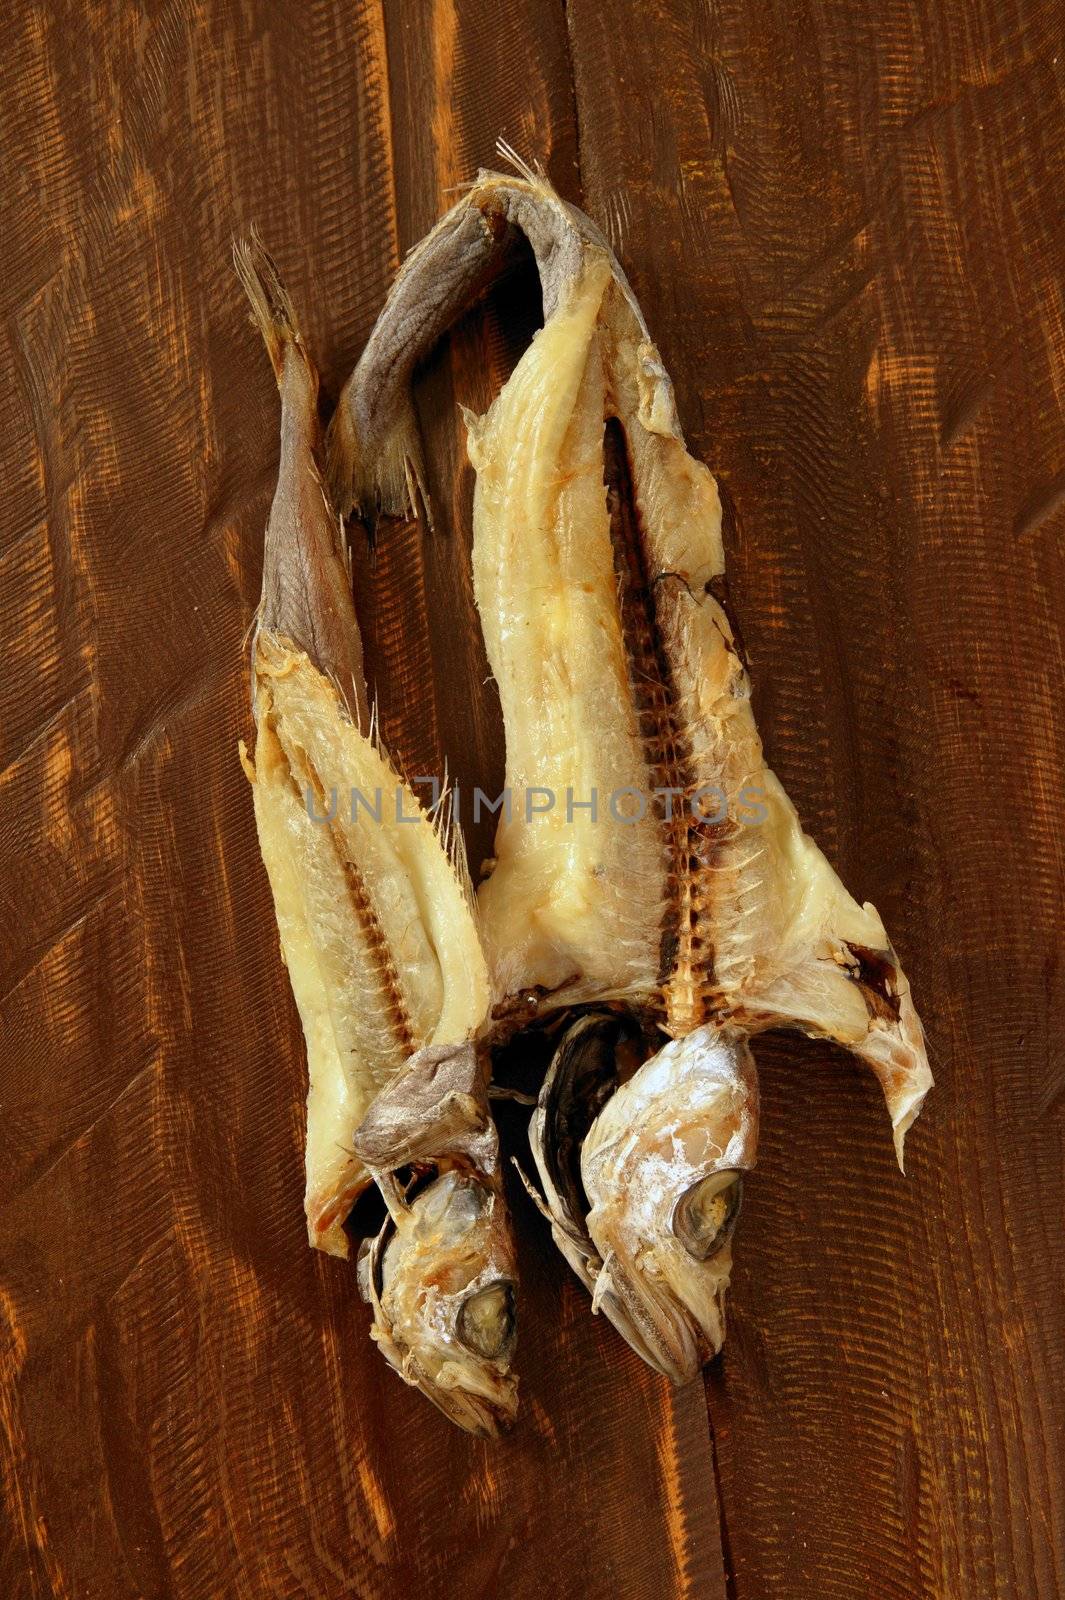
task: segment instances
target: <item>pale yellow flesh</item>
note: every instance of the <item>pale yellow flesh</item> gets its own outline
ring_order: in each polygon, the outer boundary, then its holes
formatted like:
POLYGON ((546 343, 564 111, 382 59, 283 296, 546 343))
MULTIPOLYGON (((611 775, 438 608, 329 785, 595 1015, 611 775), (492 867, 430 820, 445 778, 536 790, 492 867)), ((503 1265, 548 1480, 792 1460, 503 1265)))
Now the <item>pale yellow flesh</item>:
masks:
POLYGON ((470 458, 477 472, 474 512, 474 576, 488 657, 500 689, 513 817, 499 826, 494 873, 478 893, 494 991, 500 997, 539 985, 570 1001, 612 995, 657 996, 667 1029, 680 1037, 704 1020, 731 1015, 749 1030, 788 1025, 836 1040, 867 1061, 883 1084, 901 1162, 902 1140, 932 1081, 909 989, 875 908, 855 902, 819 849, 803 832, 793 806, 765 762, 750 706, 748 681, 725 612, 706 587, 724 568, 719 497, 713 477, 684 447, 668 377, 603 249, 586 244, 583 269, 483 419, 467 416, 470 458), (620 417, 626 433, 648 567, 668 590, 657 619, 689 752, 689 793, 703 785, 719 785, 740 825, 704 865, 667 885, 668 847, 650 806, 645 820, 625 825, 608 815, 607 800, 616 790, 653 788, 628 684, 604 485, 603 428, 606 416, 620 417), (880 953, 891 965, 898 1017, 876 1015, 857 984, 849 944, 880 953), (659 974, 661 918, 670 894, 680 899, 678 946, 667 973, 659 974), (557 797, 552 812, 527 819, 523 795, 530 786, 551 788, 557 797), (744 791, 757 791, 766 819, 756 824, 740 803, 744 791), (599 820, 564 803, 589 799, 593 788, 599 795, 599 820))
POLYGON ((471 1036, 485 1019, 489 986, 467 886, 436 829, 376 744, 351 722, 334 688, 301 651, 261 632, 255 649, 256 752, 246 768, 252 781, 260 847, 272 888, 283 954, 306 1038, 309 1078, 307 1111, 306 1208, 311 1243, 343 1257, 349 1252, 342 1221, 370 1176, 351 1151, 352 1136, 374 1097, 421 1045, 458 1043, 471 1036), (351 803, 357 789, 375 810, 380 789, 380 822, 351 803))
POLYGON ((494 981, 503 996, 535 984, 551 989, 575 977, 602 993, 640 990, 657 958, 657 926, 666 888, 662 844, 653 819, 618 825, 585 808, 595 790, 603 814, 612 791, 643 786, 644 763, 629 697, 603 484, 602 370, 596 335, 598 304, 610 281, 605 262, 588 277, 586 291, 545 326, 486 418, 468 420, 470 457, 478 472, 474 519, 474 581, 487 652, 498 683, 507 739, 507 784, 512 796, 512 821, 502 821, 496 840, 497 867, 479 894, 494 981), (546 803, 535 789, 553 793, 553 808, 526 821, 526 806, 546 803))

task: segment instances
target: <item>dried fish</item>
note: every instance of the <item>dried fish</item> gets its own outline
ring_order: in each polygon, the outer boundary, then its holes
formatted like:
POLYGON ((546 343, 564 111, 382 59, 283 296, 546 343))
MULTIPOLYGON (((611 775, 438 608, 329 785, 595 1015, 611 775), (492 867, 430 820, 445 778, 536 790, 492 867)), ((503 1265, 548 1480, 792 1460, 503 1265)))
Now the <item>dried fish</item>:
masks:
MULTIPOLYGON (((469 1299, 504 1281, 513 1300, 514 1269, 483 1074, 473 1074, 465 1088, 468 1116, 480 1118, 478 1141, 466 1151, 430 1120, 422 1126, 416 1160, 434 1182, 410 1202, 398 1189, 385 1142, 363 1129, 367 1115, 421 1106, 436 1083, 439 1052, 461 1059, 487 1016, 489 985, 460 838, 444 837, 398 774, 373 731, 341 527, 319 473, 318 381, 275 267, 257 241, 236 248, 236 265, 272 361, 282 400, 280 474, 266 534, 262 594, 252 647, 252 700, 256 730, 254 758, 241 754, 253 791, 259 841, 274 899, 282 951, 306 1037, 308 1063, 306 1207, 310 1243, 340 1257, 350 1253, 344 1222, 374 1173, 391 1204, 397 1241, 416 1236, 416 1249, 393 1243, 379 1253, 374 1334, 396 1367, 462 1425, 485 1433, 513 1413, 516 1381, 509 1369, 512 1338, 486 1358, 483 1339, 466 1339, 462 1361, 451 1360, 454 1339, 484 1316, 469 1299), (468 1212, 478 1207, 478 1226, 458 1226, 458 1195, 468 1212), (420 1316, 425 1324, 416 1340, 407 1330, 420 1316), (456 1236, 461 1236, 461 1270, 455 1262, 456 1236)), ((396 1150, 397 1167, 413 1158, 396 1150)))
POLYGON ((533 1142, 556 1240, 603 1310, 651 1363, 681 1382, 718 1346, 741 1173, 755 1162, 758 1096, 745 1038, 766 1028, 789 1027, 842 1043, 873 1069, 885 1093, 898 1155, 932 1081, 909 986, 875 908, 855 902, 802 825, 765 759, 753 717, 744 654, 727 608, 719 494, 712 474, 686 451, 669 378, 624 275, 598 228, 520 163, 518 177, 485 172, 406 261, 332 422, 328 471, 341 509, 402 514, 427 497, 423 455, 408 385, 416 363, 483 286, 520 232, 531 244, 541 280, 545 321, 485 416, 465 415, 475 477, 473 573, 486 647, 503 706, 510 794, 549 793, 554 804, 515 805, 498 827, 494 869, 478 894, 495 1016, 513 1016, 520 997, 530 1024, 563 1010, 598 1014, 562 1045, 533 1122, 533 1142), (608 1094, 580 1130, 579 1183, 572 1162, 574 1081, 589 1074, 599 1096, 621 1035, 602 1009, 625 1012, 653 1047, 638 1071, 608 1094))

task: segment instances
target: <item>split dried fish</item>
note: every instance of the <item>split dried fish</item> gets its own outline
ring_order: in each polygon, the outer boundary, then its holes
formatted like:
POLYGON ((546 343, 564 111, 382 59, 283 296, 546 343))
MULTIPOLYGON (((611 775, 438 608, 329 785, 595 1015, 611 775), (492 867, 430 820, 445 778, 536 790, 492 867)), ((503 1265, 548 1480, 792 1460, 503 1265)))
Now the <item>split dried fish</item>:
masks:
POLYGON ((486 1079, 471 1043, 488 1014, 489 986, 461 841, 424 813, 372 730, 346 548, 319 469, 318 380, 276 269, 259 243, 238 245, 235 261, 270 356, 282 399, 280 475, 266 533, 262 593, 252 646, 252 702, 256 731, 254 758, 240 752, 253 789, 258 838, 273 894, 282 950, 305 1034, 308 1062, 306 1209, 310 1242, 337 1256, 350 1253, 344 1224, 356 1200, 374 1177, 390 1212, 363 1278, 375 1312, 374 1335, 391 1364, 463 1427, 489 1434, 516 1409, 516 1380, 511 1372, 515 1270, 500 1182, 498 1144, 486 1107, 486 1079), (370 797, 371 818, 353 796, 370 797))
POLYGON ((545 1083, 531 1137, 556 1240, 602 1310, 650 1364, 682 1383, 721 1345, 732 1236, 743 1174, 756 1160, 758 1090, 746 1038, 764 1029, 786 1027, 841 1043, 873 1069, 884 1092, 901 1166, 904 1138, 933 1082, 908 984, 875 907, 855 901, 802 825, 766 761, 752 713, 746 661, 727 607, 719 493, 710 471, 686 451, 669 377, 622 271, 598 228, 519 162, 519 176, 484 173, 405 262, 330 427, 329 473, 339 507, 371 517, 429 509, 423 453, 409 388, 415 366, 455 317, 481 293, 520 234, 530 242, 542 283, 544 322, 486 415, 466 414, 469 456, 476 472, 473 564, 476 599, 505 722, 509 792, 551 794, 555 805, 515 806, 498 828, 494 870, 477 895, 495 1016, 534 1026, 559 1013, 576 1013, 545 1083))

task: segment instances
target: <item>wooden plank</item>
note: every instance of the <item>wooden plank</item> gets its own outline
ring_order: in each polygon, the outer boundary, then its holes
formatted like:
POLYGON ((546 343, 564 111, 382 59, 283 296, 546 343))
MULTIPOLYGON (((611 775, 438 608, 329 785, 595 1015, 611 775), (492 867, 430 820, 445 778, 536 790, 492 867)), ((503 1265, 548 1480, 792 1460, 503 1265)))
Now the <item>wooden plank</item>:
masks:
MULTIPOLYGON (((0 1587, 21 1596, 390 1596, 397 1594, 720 1595, 716 1468, 730 1597, 1052 1597, 1062 1590, 1062 968, 1061 964, 1062 268, 1053 155, 1061 150, 1060 21, 1048 0, 858 8, 837 3, 568 0, 568 5, 225 0, 47 2, 13 12, 0 71, 4 196, 5 515, 0 526, 0 1049, 5 1177, 0 1230, 0 1587), (786 1038, 762 1042, 764 1155, 740 1224, 729 1346, 707 1384, 717 1463, 698 1396, 671 1397, 588 1311, 516 1195, 525 1262, 523 1427, 495 1453, 451 1433, 373 1357, 345 1269, 306 1251, 300 1213, 300 1045, 233 745, 248 723, 240 643, 257 596, 261 540, 276 458, 277 402, 228 265, 229 235, 257 221, 286 271, 333 395, 366 336, 398 261, 501 134, 535 157, 611 234, 676 379, 682 419, 727 494, 731 578, 772 761, 849 883, 879 904, 911 973, 940 1080, 898 1179, 874 1088, 823 1048, 786 1038)), ((442 526, 429 542, 400 528, 357 573, 385 726, 410 770, 446 757, 461 779, 500 770, 500 732, 473 620, 463 542, 471 496, 453 404, 485 404, 530 329, 521 285, 510 285, 431 362, 420 387, 442 526)))
MULTIPOLYGON (((375 317, 399 258, 503 134, 547 161, 559 184, 576 196, 573 102, 561 8, 473 5, 183 0, 143 7, 54 0, 18 15, 0 69, 4 151, 15 178, 5 191, 4 339, 15 382, 6 398, 0 619, 10 670, 0 684, 0 904, 7 933, 0 961, 4 1182, 0 1271, 1 1590, 12 1597, 390 1597, 396 1595, 712 1596, 724 1593, 708 1426, 699 1389, 674 1396, 588 1310, 526 1200, 514 1195, 524 1254, 523 1423, 495 1450, 456 1433, 389 1373, 369 1346, 351 1270, 307 1250, 301 1210, 302 1044, 282 965, 235 740, 249 731, 244 638, 258 594, 261 540, 277 457, 277 396, 229 266, 229 236, 256 221, 284 269, 333 396, 375 317)), ((485 690, 466 567, 470 487, 454 416, 456 398, 484 405, 531 327, 513 284, 433 362, 422 387, 442 524, 428 545, 402 530, 357 575, 384 723, 408 769, 447 759, 463 777, 500 762, 499 721, 485 690)))
POLYGON ((692 442, 719 475, 732 513, 728 547, 734 600, 751 655, 761 724, 773 764, 850 885, 876 902, 893 932, 928 1028, 939 1087, 909 1140, 909 1179, 897 1176, 876 1090, 821 1046, 780 1038, 762 1044, 764 1148, 738 1237, 730 1341, 709 1383, 732 1596, 1057 1596, 1063 1585, 1062 1286, 1062 792, 1062 419, 1061 212, 1047 166, 1063 147, 1059 8, 1032 2, 856 7, 815 0, 754 4, 568 0, 584 198, 614 240, 671 370, 692 442))

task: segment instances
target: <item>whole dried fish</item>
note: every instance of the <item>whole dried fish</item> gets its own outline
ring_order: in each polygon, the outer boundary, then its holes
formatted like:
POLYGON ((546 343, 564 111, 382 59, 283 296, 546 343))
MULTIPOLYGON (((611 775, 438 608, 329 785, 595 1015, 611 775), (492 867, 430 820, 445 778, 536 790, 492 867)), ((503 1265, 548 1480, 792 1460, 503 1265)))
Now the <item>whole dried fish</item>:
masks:
POLYGON ((466 415, 469 455, 476 472, 473 567, 477 604, 504 717, 512 811, 498 826, 494 870, 478 895, 495 1015, 533 1025, 561 1010, 593 1014, 563 1039, 532 1125, 533 1144, 556 1240, 601 1307, 645 1359, 682 1382, 723 1339, 722 1305, 742 1173, 755 1162, 758 1096, 745 1038, 766 1028, 789 1027, 841 1043, 871 1067, 884 1091, 901 1166, 904 1138, 932 1082, 910 989, 875 908, 857 903, 801 826, 790 800, 766 764, 752 714, 746 662, 726 605, 720 502, 713 476, 685 448, 670 382, 624 274, 598 229, 532 170, 515 177, 485 172, 406 261, 331 424, 328 471, 341 509, 402 514, 427 495, 423 456, 408 385, 416 363, 496 271, 518 233, 531 243, 543 289, 544 323, 485 416, 466 415), (645 1044, 635 1072, 616 1062, 619 1013, 645 1044))
POLYGON ((282 949, 305 1034, 309 1072, 306 1209, 310 1243, 340 1257, 350 1253, 345 1221, 362 1190, 376 1177, 390 1209, 366 1287, 375 1309, 375 1335, 393 1366, 464 1427, 488 1434, 514 1411, 517 1383, 511 1371, 515 1271, 499 1177, 498 1144, 485 1107, 486 1083, 470 1043, 488 1015, 489 987, 461 842, 425 815, 373 733, 342 533, 319 472, 318 381, 275 267, 257 241, 236 247, 235 261, 277 376, 282 405, 280 473, 266 534, 262 594, 252 647, 252 701, 256 730, 254 760, 241 753, 253 790, 259 840, 274 899, 282 949), (467 1136, 459 1137, 445 1115, 429 1116, 447 1063, 456 1063, 467 1136), (507 1302, 493 1315, 485 1292, 507 1302), (388 1137, 383 1136, 385 1108, 392 1114, 388 1137), (359 1131, 372 1107, 375 1122, 359 1131))

